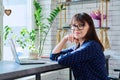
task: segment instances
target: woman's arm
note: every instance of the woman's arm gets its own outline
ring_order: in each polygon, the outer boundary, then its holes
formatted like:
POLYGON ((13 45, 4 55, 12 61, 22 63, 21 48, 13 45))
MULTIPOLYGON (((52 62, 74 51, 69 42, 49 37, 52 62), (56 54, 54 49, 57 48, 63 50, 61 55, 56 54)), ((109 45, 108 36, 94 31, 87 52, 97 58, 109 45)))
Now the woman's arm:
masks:
POLYGON ((66 35, 56 46, 53 50, 52 53, 55 54, 60 53, 60 52, 63 48, 65 46, 66 42, 71 41, 69 42, 74 42, 75 40, 73 36, 73 34, 69 34, 71 35, 66 35))
POLYGON ((57 58, 60 56, 69 52, 72 52, 73 50, 73 46, 69 48, 62 50, 67 41, 74 42, 75 42, 77 46, 78 41, 77 43, 78 39, 77 41, 73 36, 73 34, 68 34, 70 35, 66 35, 56 46, 53 50, 50 55, 50 59, 52 60, 56 60, 57 62, 57 58))
POLYGON ((50 59, 53 60, 57 61, 59 56, 63 55, 69 52, 72 52, 74 50, 74 46, 67 48, 63 50, 58 53, 55 54, 51 53, 50 54, 50 59))
POLYGON ((64 37, 56 46, 53 50, 52 52, 53 54, 57 54, 60 53, 60 52, 63 48, 65 45, 67 41, 67 37, 64 37))

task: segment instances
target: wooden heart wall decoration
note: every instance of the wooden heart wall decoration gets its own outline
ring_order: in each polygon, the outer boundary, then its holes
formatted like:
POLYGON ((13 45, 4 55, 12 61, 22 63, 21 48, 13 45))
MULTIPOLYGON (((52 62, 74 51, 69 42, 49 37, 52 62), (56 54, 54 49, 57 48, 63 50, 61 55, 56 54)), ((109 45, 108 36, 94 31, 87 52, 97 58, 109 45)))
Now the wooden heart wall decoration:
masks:
POLYGON ((11 14, 12 10, 10 9, 5 9, 4 11, 7 16, 9 16, 11 14))

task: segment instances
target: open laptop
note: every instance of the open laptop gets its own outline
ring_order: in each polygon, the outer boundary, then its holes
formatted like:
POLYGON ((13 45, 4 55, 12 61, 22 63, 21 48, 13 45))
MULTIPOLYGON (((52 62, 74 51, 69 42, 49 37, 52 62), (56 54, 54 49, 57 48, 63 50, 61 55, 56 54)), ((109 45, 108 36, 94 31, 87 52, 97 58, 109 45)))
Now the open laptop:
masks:
POLYGON ((15 44, 13 40, 14 39, 10 39, 10 44, 12 52, 14 58, 16 63, 23 65, 28 64, 45 64, 46 62, 45 60, 37 59, 39 60, 28 59, 30 58, 26 59, 28 58, 24 59, 19 59, 16 48, 15 44))

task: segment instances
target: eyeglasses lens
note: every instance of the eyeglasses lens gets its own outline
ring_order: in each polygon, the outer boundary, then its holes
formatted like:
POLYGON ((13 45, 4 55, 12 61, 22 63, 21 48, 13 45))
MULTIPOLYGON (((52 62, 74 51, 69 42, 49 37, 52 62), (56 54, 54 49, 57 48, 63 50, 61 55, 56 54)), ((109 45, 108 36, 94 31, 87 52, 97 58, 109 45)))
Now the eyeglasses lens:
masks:
POLYGON ((84 24, 83 23, 78 25, 75 24, 71 25, 71 29, 73 30, 77 29, 76 28, 80 30, 83 29, 84 29, 84 24))

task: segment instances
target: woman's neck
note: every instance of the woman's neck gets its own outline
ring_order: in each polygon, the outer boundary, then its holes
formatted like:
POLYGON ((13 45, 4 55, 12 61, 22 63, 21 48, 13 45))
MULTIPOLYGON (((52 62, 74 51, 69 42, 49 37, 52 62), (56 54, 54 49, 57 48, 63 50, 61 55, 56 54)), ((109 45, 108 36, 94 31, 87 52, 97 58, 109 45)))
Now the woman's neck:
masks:
POLYGON ((79 39, 80 47, 82 45, 85 40, 86 39, 79 39))
POLYGON ((77 49, 82 45, 85 40, 81 39, 79 39, 79 43, 76 44, 76 49, 77 49))

